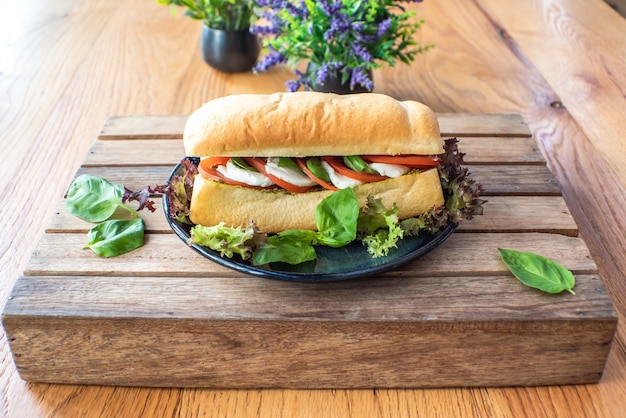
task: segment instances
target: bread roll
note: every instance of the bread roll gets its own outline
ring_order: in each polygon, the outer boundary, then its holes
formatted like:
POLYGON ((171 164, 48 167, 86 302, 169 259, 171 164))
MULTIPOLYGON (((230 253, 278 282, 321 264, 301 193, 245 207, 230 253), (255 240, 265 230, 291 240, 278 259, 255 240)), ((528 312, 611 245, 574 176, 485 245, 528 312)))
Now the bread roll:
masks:
POLYGON ((420 103, 413 101, 400 102, 386 95, 372 93, 353 95, 338 95, 330 93, 306 92, 266 94, 248 94, 227 96, 210 101, 201 107, 190 116, 184 131, 184 145, 187 156, 273 156, 296 157, 305 156, 383 154, 387 155, 410 154, 432 155, 443 153, 438 122, 432 110, 420 103))
MULTIPOLYGON (((190 208, 190 219, 193 223, 209 226, 224 222, 229 226, 247 226, 252 220, 263 232, 274 233, 289 229, 305 229, 316 230, 315 213, 318 203, 333 192, 328 190, 293 194, 288 192, 252 189, 243 187, 232 186, 206 179, 199 175, 195 179, 190 208)), ((366 203, 367 195, 372 195, 383 200, 386 207, 391 208, 395 202, 399 207, 399 218, 403 219, 421 214, 434 206, 441 206, 444 202, 438 170, 434 168, 426 171, 411 173, 400 177, 373 183, 368 183, 356 186, 354 190, 362 207, 366 203)))
MULTIPOLYGON (((184 130, 184 145, 187 156, 208 157, 285 157, 418 154, 423 155, 441 154, 443 150, 437 119, 432 111, 423 104, 411 101, 402 102, 381 94, 338 95, 330 93, 296 92, 265 95, 252 94, 228 96, 208 102, 190 116, 184 130)), ((274 233, 289 229, 316 229, 315 214, 317 205, 332 192, 327 190, 293 193, 282 190, 264 190, 228 185, 196 175, 190 207, 190 219, 193 223, 210 226, 223 222, 230 226, 247 226, 252 220, 263 232, 274 233)), ((381 199, 388 209, 398 204, 400 219, 416 216, 444 202, 438 169, 431 169, 423 172, 416 171, 393 179, 359 185, 354 188, 361 206, 365 204, 368 194, 381 199)))

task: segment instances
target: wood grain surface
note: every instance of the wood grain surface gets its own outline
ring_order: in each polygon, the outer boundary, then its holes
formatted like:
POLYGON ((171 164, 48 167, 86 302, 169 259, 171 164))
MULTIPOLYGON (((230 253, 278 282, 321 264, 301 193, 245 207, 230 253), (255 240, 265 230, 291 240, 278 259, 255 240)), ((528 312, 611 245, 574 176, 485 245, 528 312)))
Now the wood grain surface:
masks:
MULTIPOLYGON (((427 21, 419 35, 421 41, 438 45, 409 66, 400 66, 375 72, 376 91, 402 99, 421 100, 439 113, 488 113, 521 114, 562 189, 563 196, 605 284, 620 321, 600 384, 517 388, 462 388, 415 390, 238 390, 158 389, 25 383, 18 375, 4 333, 2 337, 1 417, 68 416, 167 416, 412 417, 416 416, 597 417, 621 417, 626 409, 626 329, 623 324, 626 302, 626 190, 623 154, 626 108, 624 71, 626 67, 625 20, 601 0, 563 0, 514 2, 491 0, 426 2, 412 6, 427 21)), ((198 54, 199 23, 181 16, 173 17, 167 8, 150 1, 61 0, 29 4, 7 3, 0 18, 0 136, 2 143, 0 188, 4 200, 0 210, 0 293, 4 302, 54 215, 64 191, 109 115, 187 115, 207 99, 233 93, 283 91, 290 72, 280 68, 265 74, 224 75, 208 69, 198 54)))

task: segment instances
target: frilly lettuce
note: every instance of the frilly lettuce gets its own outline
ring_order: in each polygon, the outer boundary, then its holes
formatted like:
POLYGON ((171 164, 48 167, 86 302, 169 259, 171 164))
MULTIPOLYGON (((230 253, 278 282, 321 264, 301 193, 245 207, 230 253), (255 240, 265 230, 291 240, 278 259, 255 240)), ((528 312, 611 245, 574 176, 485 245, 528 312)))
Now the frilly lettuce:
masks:
POLYGON ((375 258, 386 256, 392 248, 396 248, 398 240, 403 238, 404 232, 399 225, 397 214, 400 208, 396 205, 391 209, 386 209, 381 199, 376 199, 372 196, 368 196, 367 202, 365 206, 361 211, 358 221, 358 227, 359 237, 364 245, 366 245, 369 253, 375 258))
POLYGON ((459 223, 464 220, 470 220, 476 215, 483 215, 483 205, 486 201, 479 198, 483 191, 482 185, 474 181, 470 176, 468 168, 463 165, 464 153, 459 152, 456 138, 446 139, 444 147, 445 151, 440 158, 439 173, 445 200, 444 206, 434 207, 429 211, 416 217, 403 220, 400 224, 407 235, 416 235, 422 232, 435 233, 449 223, 459 223))
POLYGON ((166 186, 157 186, 156 191, 168 196, 168 216, 183 224, 192 224, 189 218, 189 207, 193 189, 194 179, 198 172, 197 166, 190 160, 186 158, 181 161, 182 175, 174 175, 166 186))
POLYGON ((210 248, 215 251, 219 252, 222 257, 232 258, 234 254, 238 254, 242 259, 247 260, 251 258, 256 248, 266 240, 266 234, 261 233, 252 223, 247 228, 237 227, 227 227, 223 222, 214 226, 205 226, 197 225, 191 228, 189 242, 210 248))

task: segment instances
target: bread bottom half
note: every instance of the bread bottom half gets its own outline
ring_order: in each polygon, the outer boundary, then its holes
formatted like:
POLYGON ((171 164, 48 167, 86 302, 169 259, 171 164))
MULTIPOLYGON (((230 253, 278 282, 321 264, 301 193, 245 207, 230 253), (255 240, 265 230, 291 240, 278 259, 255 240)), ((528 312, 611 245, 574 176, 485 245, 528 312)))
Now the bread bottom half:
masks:
MULTIPOLYGON (((228 226, 248 226, 252 220, 262 232, 274 233, 289 229, 305 229, 316 230, 315 215, 317 205, 333 192, 328 190, 303 193, 295 193, 273 190, 260 190, 224 184, 196 175, 190 207, 190 220, 196 224, 211 226, 224 222, 228 226)), ((434 168, 426 171, 412 173, 397 178, 389 179, 379 182, 362 184, 354 188, 361 207, 365 204, 369 194, 381 199, 386 207, 391 208, 395 202, 399 207, 399 218, 403 219, 415 216, 427 211, 433 207, 443 205, 444 201, 438 170, 434 168)))

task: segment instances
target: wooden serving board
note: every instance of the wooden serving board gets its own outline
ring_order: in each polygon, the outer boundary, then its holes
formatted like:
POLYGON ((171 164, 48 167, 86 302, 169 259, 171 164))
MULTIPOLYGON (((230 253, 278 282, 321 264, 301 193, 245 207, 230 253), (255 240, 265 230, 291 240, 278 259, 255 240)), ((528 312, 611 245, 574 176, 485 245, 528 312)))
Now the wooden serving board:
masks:
MULTIPOLYGON (((463 224, 445 243, 424 257, 378 277, 328 283, 296 283, 250 277, 212 263, 185 246, 167 225, 158 197, 156 213, 142 212, 147 231, 144 247, 113 259, 99 258, 83 248, 91 225, 66 213, 62 195, 50 223, 5 306, 2 319, 19 373, 27 381, 81 384, 233 388, 359 388, 539 385, 591 383, 600 379, 618 321, 595 264, 529 130, 520 116, 492 114, 439 114, 443 137, 457 136, 474 177, 484 185, 486 194, 485 214, 463 224), (563 264, 576 275, 575 294, 548 295, 522 285, 510 274, 498 255, 497 247, 536 252, 563 264)), ((163 184, 184 153, 181 137, 186 115, 116 117, 109 119, 76 174, 93 173, 136 190, 148 185, 163 184)))

